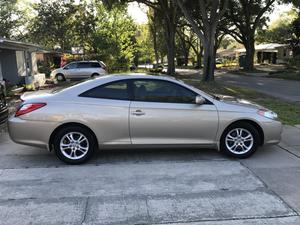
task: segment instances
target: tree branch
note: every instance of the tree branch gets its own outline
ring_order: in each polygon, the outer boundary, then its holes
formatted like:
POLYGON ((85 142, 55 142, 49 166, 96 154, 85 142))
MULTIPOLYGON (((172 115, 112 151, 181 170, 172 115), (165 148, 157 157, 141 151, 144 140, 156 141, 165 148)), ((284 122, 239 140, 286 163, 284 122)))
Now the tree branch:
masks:
POLYGON ((183 2, 181 1, 183 0, 176 0, 177 3, 179 7, 185 16, 188 21, 191 25, 194 31, 201 40, 204 41, 205 38, 204 37, 203 31, 200 29, 199 28, 197 24, 194 20, 191 15, 188 11, 186 7, 185 7, 183 2))

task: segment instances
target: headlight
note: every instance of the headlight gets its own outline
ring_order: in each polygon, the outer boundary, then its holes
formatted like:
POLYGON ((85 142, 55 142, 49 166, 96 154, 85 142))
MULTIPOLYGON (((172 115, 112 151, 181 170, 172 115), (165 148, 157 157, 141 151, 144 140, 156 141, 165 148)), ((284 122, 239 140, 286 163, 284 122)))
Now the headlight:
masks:
POLYGON ((279 117, 278 116, 275 112, 265 109, 260 109, 259 111, 258 109, 258 114, 265 117, 270 119, 275 120, 279 117))
POLYGON ((50 75, 51 77, 55 75, 56 71, 57 70, 53 70, 53 72, 52 70, 50 75))

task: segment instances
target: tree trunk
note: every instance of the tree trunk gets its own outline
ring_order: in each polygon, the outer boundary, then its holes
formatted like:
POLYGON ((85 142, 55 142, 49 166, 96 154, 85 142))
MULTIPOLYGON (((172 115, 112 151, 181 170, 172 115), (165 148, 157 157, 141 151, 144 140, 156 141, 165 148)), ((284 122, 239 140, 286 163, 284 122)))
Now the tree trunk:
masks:
POLYGON ((244 69, 248 71, 250 71, 254 70, 254 59, 255 49, 255 45, 254 36, 250 35, 248 40, 246 44, 245 42, 244 44, 246 51, 245 65, 244 69))
POLYGON ((161 58, 160 56, 161 60, 160 63, 163 64, 164 64, 164 55, 165 54, 161 53, 161 58))
POLYGON ((153 43, 154 47, 154 50, 156 63, 159 63, 159 56, 157 46, 156 38, 155 38, 153 43))
POLYGON ((200 50, 197 54, 197 66, 199 69, 202 68, 202 60, 203 50, 203 46, 204 45, 200 44, 200 50))
POLYGON ((180 33, 181 31, 177 31, 178 36, 180 40, 181 45, 181 49, 183 53, 183 65, 186 66, 188 65, 188 61, 189 57, 190 47, 189 42, 188 44, 184 37, 184 29, 183 32, 182 30, 183 35, 180 33))
POLYGON ((215 48, 214 43, 215 37, 214 39, 215 32, 210 32, 211 34, 207 39, 206 37, 203 44, 204 48, 204 57, 203 61, 204 65, 203 70, 203 81, 213 81, 214 79, 215 61, 215 48))
POLYGON ((156 24, 153 24, 152 27, 153 45, 154 51, 156 63, 159 63, 159 56, 158 52, 157 39, 157 33, 156 24))
POLYGON ((165 38, 167 50, 167 59, 168 63, 167 72, 168 75, 174 75, 175 73, 175 40, 176 24, 174 20, 173 22, 172 15, 167 15, 167 11, 165 15, 164 13, 165 38))
POLYGON ((198 52, 197 54, 196 58, 197 56, 196 66, 197 70, 199 68, 200 69, 201 68, 202 60, 201 56, 198 52))
POLYGON ((184 65, 187 66, 188 66, 189 56, 189 51, 185 51, 184 56, 184 65))
POLYGON ((167 72, 168 75, 174 75, 175 73, 175 28, 174 24, 169 24, 166 22, 167 24, 165 25, 169 28, 166 29, 166 36, 167 54, 167 59, 168 63, 167 72))

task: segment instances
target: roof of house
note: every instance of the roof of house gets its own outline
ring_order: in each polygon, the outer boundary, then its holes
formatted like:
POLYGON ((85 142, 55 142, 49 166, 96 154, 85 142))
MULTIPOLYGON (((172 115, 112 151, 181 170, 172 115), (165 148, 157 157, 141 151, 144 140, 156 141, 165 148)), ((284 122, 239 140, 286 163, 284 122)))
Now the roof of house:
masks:
MULTIPOLYGON (((278 51, 278 48, 283 47, 287 47, 290 45, 286 44, 272 43, 267 43, 263 44, 255 45, 255 50, 258 51, 276 52, 278 51)), ((235 51, 240 52, 246 52, 245 48, 241 49, 238 49, 235 51)))
POLYGON ((0 49, 5 49, 18 50, 22 50, 35 51, 43 48, 39 47, 41 46, 35 44, 29 43, 13 40, 8 39, 0 37, 0 49))

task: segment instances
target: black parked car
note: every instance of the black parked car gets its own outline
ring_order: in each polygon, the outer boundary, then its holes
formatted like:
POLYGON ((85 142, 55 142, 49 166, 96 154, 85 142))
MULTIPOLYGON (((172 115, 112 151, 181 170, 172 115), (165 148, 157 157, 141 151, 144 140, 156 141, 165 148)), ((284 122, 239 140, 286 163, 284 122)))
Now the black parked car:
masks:
POLYGON ((5 86, 4 86, 5 84, 0 81, 0 125, 1 125, 7 121, 8 115, 8 107, 6 102, 5 93, 5 86))

